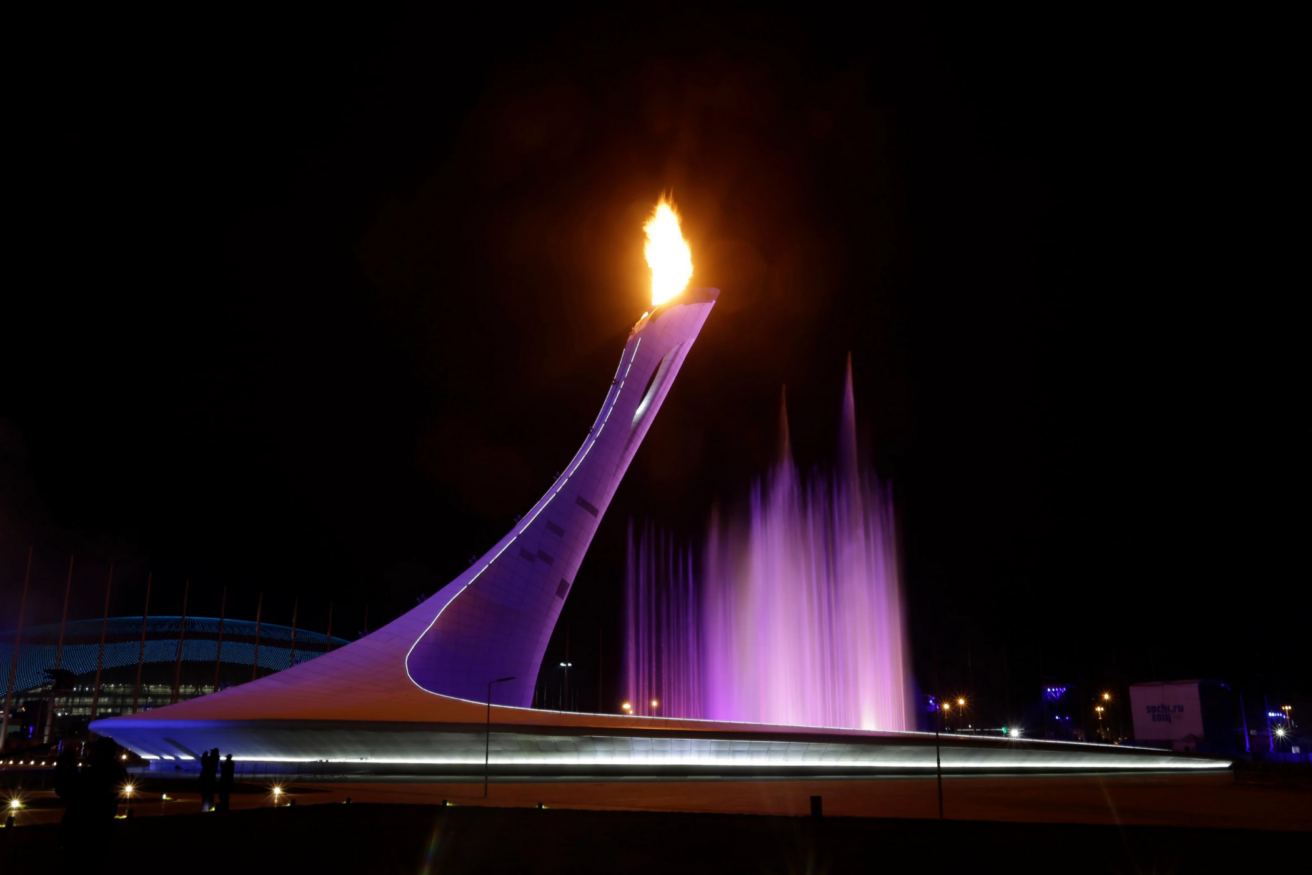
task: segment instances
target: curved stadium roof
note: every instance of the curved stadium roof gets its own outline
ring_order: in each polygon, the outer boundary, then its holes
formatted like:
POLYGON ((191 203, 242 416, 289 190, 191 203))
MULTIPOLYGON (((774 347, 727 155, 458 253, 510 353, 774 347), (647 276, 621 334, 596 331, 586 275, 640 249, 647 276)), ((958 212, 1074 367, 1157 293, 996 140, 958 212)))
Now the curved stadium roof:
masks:
MULTIPOLYGON (((23 628, 13 689, 15 693, 41 686, 48 681, 46 670, 54 668, 59 635, 59 623, 23 628)), ((79 675, 95 671, 103 620, 98 619, 67 622, 60 668, 79 675)), ((103 670, 137 664, 141 646, 142 617, 110 617, 106 625, 103 670)), ((179 616, 150 617, 146 625, 145 663, 174 663, 183 619, 179 616)), ((218 655, 219 618, 187 617, 182 656, 184 662, 213 663, 218 655)), ((225 618, 223 622, 222 663, 251 665, 255 654, 256 624, 252 621, 225 618)), ((276 672, 291 667, 291 627, 262 622, 259 627, 259 666, 276 672)), ((326 635, 299 627, 296 631, 296 664, 326 653, 326 635)), ((0 632, 0 684, 7 687, 15 636, 14 630, 0 632)), ((333 636, 332 649, 347 645, 348 640, 333 636)))

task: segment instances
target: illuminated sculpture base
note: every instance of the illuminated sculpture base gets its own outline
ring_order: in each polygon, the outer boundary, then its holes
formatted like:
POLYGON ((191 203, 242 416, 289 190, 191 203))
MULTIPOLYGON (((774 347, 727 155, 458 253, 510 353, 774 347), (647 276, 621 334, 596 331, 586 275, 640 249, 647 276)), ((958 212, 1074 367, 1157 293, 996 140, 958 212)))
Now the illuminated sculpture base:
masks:
MULTIPOLYGON (((139 720, 139 734, 130 717, 116 721, 116 738, 161 765, 183 764, 216 744, 240 761, 288 765, 290 771, 304 771, 300 763, 332 763, 332 773, 405 774, 482 772, 486 747, 494 772, 505 774, 626 776, 650 774, 713 775, 924 774, 936 768, 935 736, 927 733, 891 733, 719 723, 522 711, 514 717, 553 719, 550 725, 522 722, 485 724, 380 723, 367 721, 187 721, 139 720)), ((940 740, 943 771, 972 773, 1218 769, 1230 766, 1230 760, 1186 756, 1154 749, 1020 739, 943 735, 940 740)), ((512 709, 495 709, 502 719, 512 709)))

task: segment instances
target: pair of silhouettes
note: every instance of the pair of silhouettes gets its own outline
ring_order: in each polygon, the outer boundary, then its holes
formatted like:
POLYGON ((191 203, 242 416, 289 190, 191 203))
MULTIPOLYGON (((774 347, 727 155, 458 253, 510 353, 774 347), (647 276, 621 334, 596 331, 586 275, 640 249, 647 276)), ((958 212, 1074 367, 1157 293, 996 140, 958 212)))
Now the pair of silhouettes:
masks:
POLYGON ((201 761, 201 788, 202 810, 209 811, 214 807, 214 799, 216 787, 219 795, 219 810, 227 811, 229 807, 230 793, 234 778, 234 764, 230 753, 221 761, 218 747, 202 754, 201 761))

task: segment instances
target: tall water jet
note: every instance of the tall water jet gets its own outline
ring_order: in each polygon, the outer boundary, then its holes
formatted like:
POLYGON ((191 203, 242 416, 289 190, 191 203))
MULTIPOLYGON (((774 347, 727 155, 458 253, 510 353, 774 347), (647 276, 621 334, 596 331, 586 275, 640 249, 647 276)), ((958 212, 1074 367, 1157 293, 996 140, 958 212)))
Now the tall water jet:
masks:
POLYGON ((817 470, 802 478, 792 460, 785 406, 781 405, 780 454, 774 469, 753 486, 747 506, 730 520, 713 515, 701 551, 681 546, 649 527, 630 539, 626 588, 627 632, 627 691, 635 713, 716 720, 887 730, 914 729, 891 490, 870 472, 861 470, 857 452, 854 394, 849 360, 836 466, 830 475, 817 470))

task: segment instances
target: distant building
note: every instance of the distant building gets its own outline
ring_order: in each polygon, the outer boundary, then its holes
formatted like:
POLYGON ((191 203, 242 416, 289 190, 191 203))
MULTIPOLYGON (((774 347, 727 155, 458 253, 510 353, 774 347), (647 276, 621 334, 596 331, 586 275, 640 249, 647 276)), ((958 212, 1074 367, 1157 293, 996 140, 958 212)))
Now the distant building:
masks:
POLYGON ((1085 741, 1085 732, 1079 705, 1076 701, 1076 688, 1073 684, 1048 682, 1043 685, 1040 707, 1040 720, 1038 729, 1040 736, 1049 739, 1067 741, 1085 741))
MULTIPOLYGON (((218 618, 188 617, 184 634, 181 616, 157 616, 146 621, 144 652, 142 618, 129 616, 67 622, 60 651, 60 624, 33 626, 23 630, 14 680, 9 738, 41 738, 54 691, 56 731, 74 728, 90 719, 97 663, 101 659, 101 680, 96 716, 101 718, 130 713, 135 697, 139 712, 170 704, 177 673, 179 702, 213 692, 216 674, 221 688, 250 681, 256 653, 256 623, 227 617, 223 620, 221 654, 218 618), (138 690, 136 680, 138 660, 142 662, 142 682, 138 690), (105 641, 101 658, 102 627, 105 641), (59 671, 54 671, 58 652, 59 671)), ((324 632, 297 628, 293 655, 292 628, 266 622, 259 625, 258 657, 261 675, 277 672, 323 655, 330 647, 324 632)), ((15 631, 0 632, 0 662, 7 676, 0 683, 8 684, 8 669, 12 665, 15 631)), ((344 648, 350 641, 334 637, 330 648, 344 648)))

